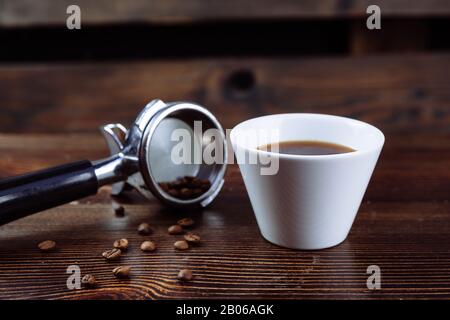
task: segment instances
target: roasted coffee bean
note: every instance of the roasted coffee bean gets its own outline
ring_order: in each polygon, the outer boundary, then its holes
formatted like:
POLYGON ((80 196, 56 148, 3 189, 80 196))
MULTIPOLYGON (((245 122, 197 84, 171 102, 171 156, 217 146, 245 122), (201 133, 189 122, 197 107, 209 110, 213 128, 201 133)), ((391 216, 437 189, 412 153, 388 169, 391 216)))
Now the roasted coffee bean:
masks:
POLYGON ((89 274, 86 274, 81 280, 82 285, 83 285, 90 288, 95 287, 97 284, 96 280, 94 276, 89 274))
POLYGON ((200 185, 203 188, 210 188, 211 186, 211 182, 208 180, 201 180, 200 185))
POLYGON ((179 271, 177 278, 182 281, 191 281, 194 277, 192 271, 188 269, 183 269, 179 271))
POLYGON ((168 192, 169 192, 170 188, 168 184, 169 183, 159 183, 159 185, 163 191, 168 192))
POLYGON ((186 176, 184 177, 180 177, 173 181, 159 183, 159 185, 163 191, 167 192, 171 196, 182 199, 193 199, 198 197, 204 193, 210 188, 211 184, 209 180, 205 179, 200 179, 196 177, 190 176, 186 176))
POLYGON ((148 235, 152 233, 152 229, 150 225, 147 223, 141 223, 138 228, 138 233, 141 235, 148 235))
POLYGON ((112 272, 116 278, 127 278, 130 276, 131 268, 132 267, 126 266, 119 266, 115 268, 114 268, 112 272))
POLYGON ((180 241, 176 241, 174 244, 175 249, 180 250, 187 250, 189 247, 189 245, 187 241, 183 240, 178 240, 180 241))
POLYGON ((116 260, 120 258, 121 254, 122 253, 120 249, 114 248, 115 249, 108 250, 102 253, 102 256, 107 260, 116 260))
POLYGON ((128 249, 128 240, 124 238, 121 239, 117 240, 113 243, 114 248, 117 248, 123 251, 128 249))
POLYGON ((182 227, 189 227, 193 225, 194 225, 194 220, 190 218, 185 218, 178 220, 177 224, 181 226, 182 227))
POLYGON ((196 189, 192 189, 192 194, 194 198, 195 198, 203 194, 204 192, 205 191, 200 188, 194 188, 196 189))
POLYGON ((212 183, 208 180, 206 179, 202 179, 204 180, 201 180, 202 185, 206 186, 210 186, 211 184, 212 183))
POLYGON ((172 235, 178 235, 183 233, 183 229, 180 225, 176 224, 178 225, 173 225, 168 228, 168 233, 172 235))
POLYGON ((51 240, 45 240, 47 241, 40 242, 38 245, 39 249, 42 251, 49 251, 54 250, 56 246, 56 242, 51 240))
POLYGON ((152 241, 145 241, 141 244, 140 248, 142 251, 147 252, 151 252, 156 250, 156 244, 152 241))
POLYGON ((184 234, 184 239, 188 242, 194 244, 195 244, 199 243, 201 239, 199 235, 193 233, 189 233, 185 235, 184 234))
POLYGON ((184 182, 185 181, 188 183, 192 182, 197 180, 197 178, 193 176, 184 176, 183 180, 184 178, 184 182))
POLYGON ((180 196, 180 191, 176 189, 169 189, 168 192, 170 195, 176 198, 179 198, 180 196))
POLYGON ((201 179, 197 180, 191 184, 191 188, 199 188, 204 191, 205 191, 210 188, 211 184, 209 180, 199 180, 201 179))
POLYGON ((125 212, 124 207, 118 203, 114 201, 112 203, 112 207, 114 211, 117 216, 123 216, 125 212))
POLYGON ((187 188, 183 188, 179 190, 180 197, 181 197, 185 199, 187 199, 192 198, 193 194, 192 189, 187 188))

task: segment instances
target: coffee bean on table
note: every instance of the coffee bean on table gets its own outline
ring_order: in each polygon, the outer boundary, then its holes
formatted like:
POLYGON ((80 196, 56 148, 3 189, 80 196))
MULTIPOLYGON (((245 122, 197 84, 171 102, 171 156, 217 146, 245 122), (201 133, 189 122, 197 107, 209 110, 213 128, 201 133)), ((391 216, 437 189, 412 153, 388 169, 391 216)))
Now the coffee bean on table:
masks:
POLYGON ((177 224, 181 226, 182 227, 192 227, 190 226, 194 225, 194 220, 190 218, 185 218, 178 220, 177 224))
POLYGON ((112 272, 116 278, 127 278, 130 276, 131 268, 132 267, 126 266, 119 266, 115 268, 114 268, 112 272))
POLYGON ((40 242, 38 245, 39 249, 42 251, 49 251, 54 250, 56 246, 56 242, 51 240, 45 240, 47 241, 40 242))
POLYGON ((120 258, 121 254, 122 253, 120 249, 114 248, 115 249, 108 250, 102 253, 102 256, 107 260, 116 260, 120 258))
POLYGON ((82 285, 83 285, 90 288, 95 287, 97 284, 96 280, 94 276, 90 274, 86 274, 81 280, 82 285))
POLYGON ((151 252, 156 250, 156 244, 152 241, 145 241, 141 244, 140 248, 142 251, 147 252, 151 252))
POLYGON ((180 241, 176 241, 174 244, 175 249, 180 250, 187 250, 189 247, 189 245, 187 241, 183 240, 178 240, 180 241))
POLYGON ((193 279, 194 277, 192 271, 188 269, 183 269, 179 271, 177 278, 182 281, 189 281, 193 279))
POLYGON ((201 239, 199 235, 192 233, 187 233, 184 237, 185 240, 190 243, 195 244, 199 243, 201 239))
POLYGON ((160 184, 159 182, 159 186, 164 190, 162 191, 169 192, 170 190, 170 188, 168 183, 161 182, 160 184))
POLYGON ((112 201, 112 207, 114 211, 117 216, 123 216, 125 212, 124 207, 115 201, 112 201))
POLYGON ((124 238, 117 240, 113 243, 114 248, 120 249, 124 251, 125 250, 127 250, 128 246, 128 240, 124 238))
POLYGON ((173 225, 168 228, 168 233, 172 235, 176 235, 181 234, 183 233, 183 229, 180 225, 176 224, 178 225, 173 225))
POLYGON ((138 227, 138 233, 141 235, 148 235, 152 233, 152 229, 150 225, 147 223, 141 223, 138 227))

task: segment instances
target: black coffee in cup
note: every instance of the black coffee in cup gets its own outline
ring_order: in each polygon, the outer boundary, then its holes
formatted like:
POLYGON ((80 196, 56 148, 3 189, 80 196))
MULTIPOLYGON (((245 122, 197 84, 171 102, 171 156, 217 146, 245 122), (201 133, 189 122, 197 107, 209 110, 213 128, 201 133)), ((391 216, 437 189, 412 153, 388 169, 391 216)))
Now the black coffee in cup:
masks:
POLYGON ((284 141, 276 143, 264 145, 257 148, 260 150, 275 152, 284 154, 299 155, 325 155, 340 154, 345 153, 354 152, 355 150, 347 146, 339 144, 321 141, 309 140, 296 140, 292 141, 284 141))

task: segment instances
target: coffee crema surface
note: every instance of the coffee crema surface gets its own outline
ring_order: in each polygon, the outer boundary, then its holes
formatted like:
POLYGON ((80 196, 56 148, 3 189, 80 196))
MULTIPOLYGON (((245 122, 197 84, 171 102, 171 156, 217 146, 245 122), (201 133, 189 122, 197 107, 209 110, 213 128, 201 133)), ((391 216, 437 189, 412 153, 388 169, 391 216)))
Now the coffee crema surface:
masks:
POLYGON ((266 151, 275 152, 282 154, 299 155, 329 155, 347 153, 357 151, 347 146, 339 144, 322 141, 310 140, 295 140, 291 141, 283 141, 276 143, 269 144, 258 147, 258 150, 266 151))

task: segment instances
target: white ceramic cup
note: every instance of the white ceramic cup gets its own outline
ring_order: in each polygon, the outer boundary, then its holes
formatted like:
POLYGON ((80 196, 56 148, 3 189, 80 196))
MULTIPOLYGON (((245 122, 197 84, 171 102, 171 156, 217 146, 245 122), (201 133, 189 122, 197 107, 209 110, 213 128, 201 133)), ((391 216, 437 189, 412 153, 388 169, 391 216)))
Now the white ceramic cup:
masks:
POLYGON ((384 143, 384 135, 380 130, 369 124, 353 119, 335 116, 318 114, 274 114, 273 115, 256 118, 240 123, 231 132, 230 137, 260 230, 264 238, 273 243, 285 247, 308 250, 321 249, 337 245, 346 239, 351 227, 384 143), (356 152, 328 155, 291 155, 257 150, 262 141, 254 138, 255 132, 278 131, 278 137, 266 137, 265 143, 298 140, 314 140, 335 143, 354 148, 356 152), (261 159, 278 161, 278 173, 271 175, 261 175, 261 167, 268 167, 259 162, 252 164, 248 163, 251 156, 256 156, 261 159))

